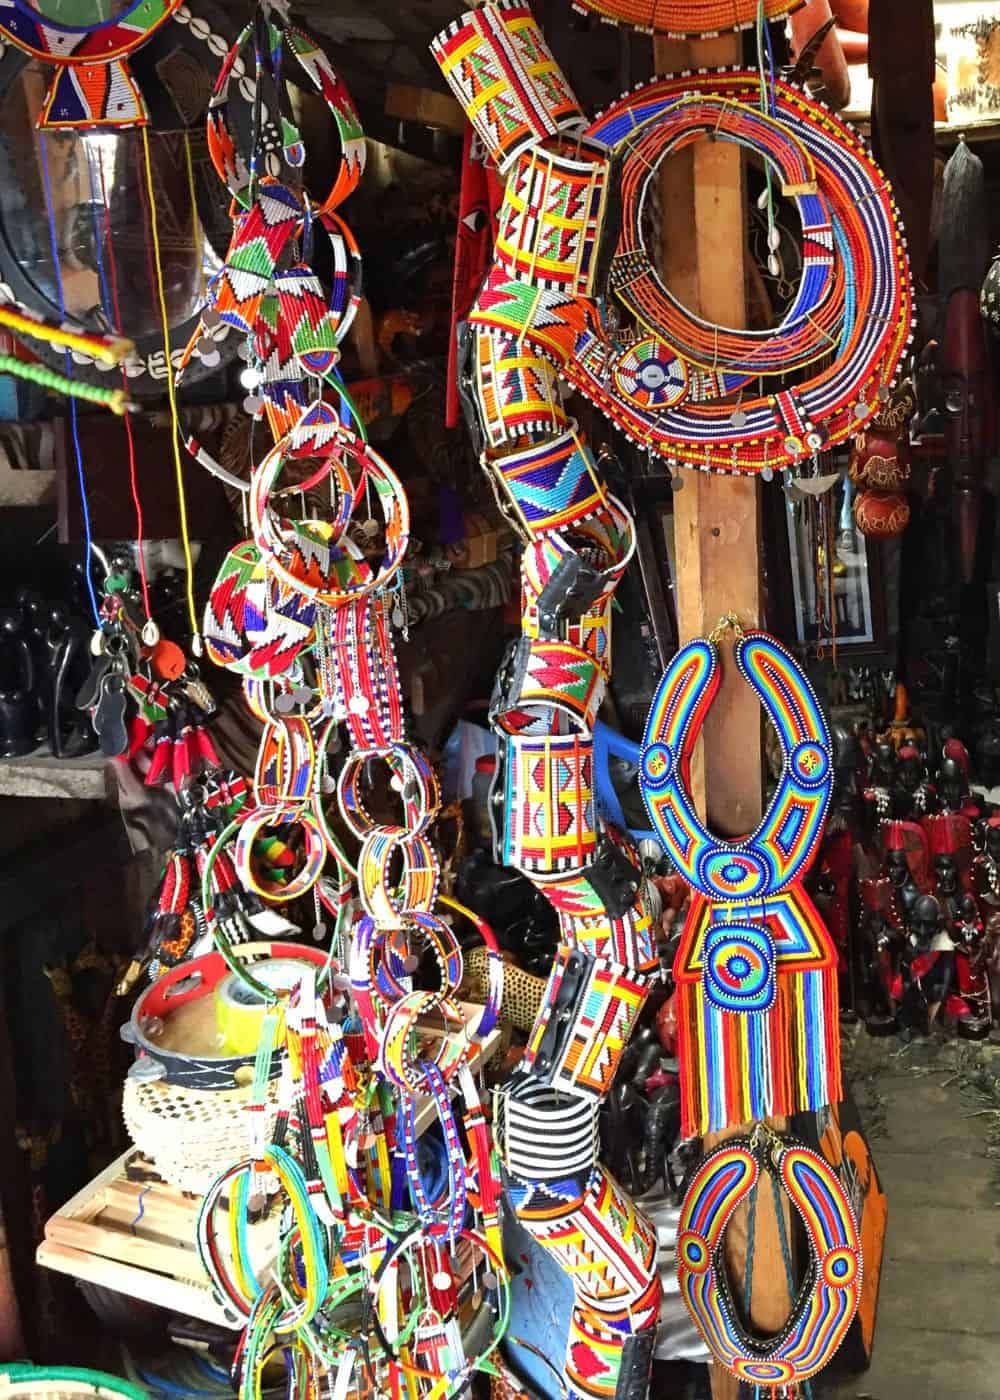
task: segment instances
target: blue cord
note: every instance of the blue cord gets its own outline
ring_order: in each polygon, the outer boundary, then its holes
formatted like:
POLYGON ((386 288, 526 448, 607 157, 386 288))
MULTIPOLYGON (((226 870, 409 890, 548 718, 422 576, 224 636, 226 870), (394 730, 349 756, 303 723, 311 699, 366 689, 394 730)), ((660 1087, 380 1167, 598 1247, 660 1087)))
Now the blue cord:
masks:
POLYGON ((136 1233, 136 1227, 143 1217, 145 1212, 144 1197, 151 1188, 151 1185, 146 1185, 140 1192, 138 1199, 138 1212, 134 1218, 130 1225, 130 1230, 133 1235, 136 1233))
MULTIPOLYGON (((93 551, 91 520, 84 473, 82 452, 79 436, 78 415, 76 399, 71 397, 69 401, 69 416, 79 488, 86 546, 85 579, 96 626, 100 630, 101 624, 100 611, 91 571, 93 551)), ((39 140, 43 180, 48 220, 50 245, 60 316, 66 318, 65 297, 59 258, 52 192, 45 134, 40 131, 39 140)), ((67 348, 64 354, 64 366, 66 377, 73 378, 72 356, 67 348)))
POLYGON ((769 97, 770 113, 772 117, 776 116, 777 110, 775 91, 776 78, 773 45, 771 34, 770 24, 765 23, 764 30, 769 72, 769 97))

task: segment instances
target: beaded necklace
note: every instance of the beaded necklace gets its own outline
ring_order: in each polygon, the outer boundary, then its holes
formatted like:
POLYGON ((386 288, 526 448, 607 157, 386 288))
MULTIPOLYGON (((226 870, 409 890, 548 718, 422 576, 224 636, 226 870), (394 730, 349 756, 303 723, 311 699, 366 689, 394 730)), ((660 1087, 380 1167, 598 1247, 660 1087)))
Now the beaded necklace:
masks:
MULTIPOLYGON (((522 3, 500 0, 457 20, 432 46, 443 73, 507 182, 491 268, 469 319, 473 335, 488 329, 507 364, 528 348, 584 394, 636 443, 679 465, 726 472, 773 473, 852 437, 886 402, 911 335, 912 293, 899 218, 886 181, 855 132, 826 108, 789 83, 774 81, 762 111, 760 72, 685 73, 640 86, 588 124, 522 3), (769 332, 742 332, 700 321, 678 303, 655 270, 642 238, 644 208, 664 157, 703 136, 735 143, 762 156, 769 175, 797 205, 804 234, 803 276, 798 294, 780 326, 769 332), (613 330, 597 285, 597 252, 606 218, 611 166, 620 160, 621 235, 609 271, 608 290, 634 316, 634 327, 613 330), (790 371, 806 376, 789 386, 790 371)), ((538 371, 526 396, 524 372, 501 378, 479 337, 479 374, 487 423, 522 418, 527 401, 545 422, 559 417, 538 371)))
POLYGON ((673 970, 678 989, 683 1130, 686 1136, 718 1131, 733 1124, 818 1108, 841 1097, 835 951, 821 917, 801 884, 821 838, 832 789, 832 753, 827 725, 806 677, 789 653, 767 634, 743 631, 729 614, 707 641, 695 640, 680 650, 664 675, 650 711, 643 742, 639 782, 653 826, 680 875, 691 885, 692 899, 673 970), (696 739, 721 682, 716 641, 730 626, 736 630, 735 659, 740 672, 758 694, 777 732, 785 762, 779 783, 754 834, 732 843, 713 837, 699 820, 689 789, 689 766, 696 739))

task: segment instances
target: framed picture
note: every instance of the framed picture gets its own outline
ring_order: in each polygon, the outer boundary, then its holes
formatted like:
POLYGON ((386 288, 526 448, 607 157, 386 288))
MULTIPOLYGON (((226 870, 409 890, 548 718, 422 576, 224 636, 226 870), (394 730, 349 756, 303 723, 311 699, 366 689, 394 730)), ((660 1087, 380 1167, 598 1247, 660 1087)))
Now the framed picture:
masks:
POLYGON ((842 476, 825 499, 799 495, 786 497, 785 514, 792 588, 794 639, 806 652, 822 655, 833 647, 850 649, 853 657, 884 652, 886 644, 885 614, 880 546, 867 540, 856 527, 851 509, 852 484, 842 476), (828 552, 826 522, 831 512, 836 525, 832 533, 833 548, 828 552))

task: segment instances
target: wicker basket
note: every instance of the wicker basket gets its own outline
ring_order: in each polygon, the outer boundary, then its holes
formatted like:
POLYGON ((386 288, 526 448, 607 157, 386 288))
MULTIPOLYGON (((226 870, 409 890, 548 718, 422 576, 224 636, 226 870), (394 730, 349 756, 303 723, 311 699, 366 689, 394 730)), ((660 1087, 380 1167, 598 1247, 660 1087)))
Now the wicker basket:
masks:
MULTIPOLYGON (((250 1103, 252 1089, 250 1085, 229 1091, 199 1091, 156 1081, 144 1083, 127 1077, 124 1088, 123 1114, 127 1131, 144 1156, 152 1160, 163 1180, 183 1191, 201 1195, 205 1193, 219 1175, 242 1155, 247 1136, 246 1106, 250 1103)), ((279 1080, 269 1082, 265 1131, 269 1139, 276 1121, 279 1080)))

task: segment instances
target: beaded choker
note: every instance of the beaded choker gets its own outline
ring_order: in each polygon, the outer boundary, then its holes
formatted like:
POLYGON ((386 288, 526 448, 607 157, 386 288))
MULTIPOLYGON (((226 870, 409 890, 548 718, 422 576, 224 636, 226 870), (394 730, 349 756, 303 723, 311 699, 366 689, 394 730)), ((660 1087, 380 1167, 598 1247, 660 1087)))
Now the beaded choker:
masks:
MULTIPOLYGON (((797 1142, 759 1128, 751 1137, 730 1140, 704 1158, 687 1187, 678 1224, 677 1245, 678 1279, 682 1298, 711 1352, 725 1367, 749 1385, 772 1388, 804 1382, 823 1369, 843 1341, 857 1310, 861 1291, 862 1269, 861 1246, 853 1209, 841 1183, 822 1157, 797 1142), (753 1193, 764 1176, 771 1176, 776 1195, 785 1192, 804 1223, 808 1255, 807 1270, 786 1323, 776 1336, 765 1339, 750 1335, 733 1298, 724 1257, 725 1231, 735 1209, 753 1193)), ((781 1203, 776 1202, 788 1270, 791 1262, 781 1203)))

